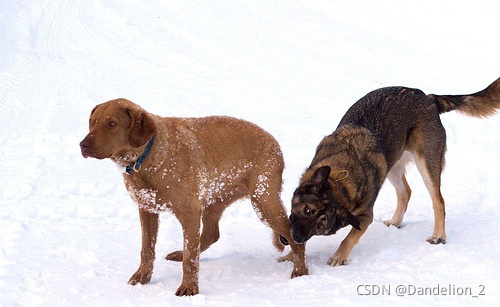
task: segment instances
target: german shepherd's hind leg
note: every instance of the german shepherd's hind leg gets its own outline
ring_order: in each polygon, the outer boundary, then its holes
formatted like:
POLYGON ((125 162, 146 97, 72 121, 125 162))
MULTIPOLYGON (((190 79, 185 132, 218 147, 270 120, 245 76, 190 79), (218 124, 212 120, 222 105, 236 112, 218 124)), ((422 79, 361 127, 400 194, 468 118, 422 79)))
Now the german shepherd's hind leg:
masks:
POLYGON ((281 185, 281 176, 271 175, 268 171, 250 182, 250 197, 253 207, 261 221, 268 225, 275 232, 273 235, 273 243, 278 250, 283 251, 284 247, 280 242, 279 235, 283 236, 290 244, 292 251, 286 256, 279 261, 289 260, 293 260, 294 266, 291 276, 292 278, 308 274, 308 269, 305 258, 305 244, 298 244, 293 241, 290 232, 290 223, 280 197, 281 185))
POLYGON ((425 143, 418 148, 414 153, 417 167, 423 179, 425 185, 431 197, 434 213, 434 230, 432 236, 426 239, 430 244, 446 244, 445 221, 445 203, 440 191, 441 173, 444 166, 445 140, 446 138, 444 129, 441 124, 437 129, 433 129, 431 134, 424 135, 425 143))
POLYGON ((397 196, 397 207, 393 216, 390 220, 383 221, 385 225, 390 226, 400 227, 403 220, 404 215, 407 209, 408 203, 411 196, 411 190, 405 177, 405 168, 408 162, 412 159, 413 155, 409 152, 405 151, 400 159, 392 168, 388 174, 387 178, 395 188, 397 196))

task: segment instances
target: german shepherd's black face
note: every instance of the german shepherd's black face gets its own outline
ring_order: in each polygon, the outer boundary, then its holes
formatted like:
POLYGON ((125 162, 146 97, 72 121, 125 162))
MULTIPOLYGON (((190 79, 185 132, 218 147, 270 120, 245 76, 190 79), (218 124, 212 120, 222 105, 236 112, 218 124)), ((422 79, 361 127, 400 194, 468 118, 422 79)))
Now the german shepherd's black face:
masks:
POLYGON ((330 235, 335 233, 340 229, 350 224, 355 228, 359 230, 359 222, 355 216, 341 206, 334 198, 328 179, 331 169, 329 166, 324 166, 317 169, 312 176, 310 180, 306 181, 295 190, 292 201, 292 211, 290 216, 291 226, 291 235, 294 241, 298 243, 304 243, 314 235, 330 235))

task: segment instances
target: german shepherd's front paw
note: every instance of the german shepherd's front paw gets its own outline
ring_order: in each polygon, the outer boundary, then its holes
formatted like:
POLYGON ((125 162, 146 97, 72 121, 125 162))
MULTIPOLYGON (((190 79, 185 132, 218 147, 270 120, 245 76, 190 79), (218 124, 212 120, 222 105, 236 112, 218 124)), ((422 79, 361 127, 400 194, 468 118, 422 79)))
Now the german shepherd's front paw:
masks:
POLYGON ((334 267, 348 264, 348 256, 346 256, 334 254, 328 261, 327 264, 334 267))
POLYGON ((178 296, 190 296, 195 295, 199 293, 198 285, 195 283, 185 283, 183 282, 179 288, 177 290, 175 294, 178 296))
POLYGON ((148 283, 151 279, 153 271, 152 269, 140 267, 132 276, 127 283, 131 285, 136 285, 137 283, 144 284, 148 283))
POLYGON ((446 242, 446 238, 444 237, 430 236, 432 237, 427 238, 427 242, 431 243, 432 244, 445 244, 446 242))
POLYGON ((395 228, 399 228, 401 225, 401 221, 397 221, 397 220, 392 219, 390 220, 383 221, 384 224, 389 227, 392 226, 397 227, 395 228))

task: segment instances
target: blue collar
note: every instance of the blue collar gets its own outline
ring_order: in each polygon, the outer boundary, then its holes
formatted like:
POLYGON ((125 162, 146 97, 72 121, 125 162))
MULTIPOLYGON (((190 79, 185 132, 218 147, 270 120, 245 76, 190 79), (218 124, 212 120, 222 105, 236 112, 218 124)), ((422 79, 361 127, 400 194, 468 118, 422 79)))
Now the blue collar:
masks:
POLYGON ((151 149, 154 139, 154 134, 153 134, 146 147, 144 152, 143 153, 138 159, 136 162, 126 167, 126 172, 130 175, 134 174, 131 172, 133 171, 138 173, 141 168, 141 166, 148 155, 151 149))

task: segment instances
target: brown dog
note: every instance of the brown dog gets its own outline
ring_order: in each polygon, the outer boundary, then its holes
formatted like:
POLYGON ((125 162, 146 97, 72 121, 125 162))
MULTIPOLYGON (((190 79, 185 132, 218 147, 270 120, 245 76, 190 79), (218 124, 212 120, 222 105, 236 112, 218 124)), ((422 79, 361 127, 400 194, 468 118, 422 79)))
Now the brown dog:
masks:
POLYGON ((375 90, 359 100, 349 109, 334 132, 322 140, 310 165, 303 175, 292 199, 291 227, 292 236, 295 242, 304 243, 313 235, 330 235, 349 224, 353 227, 338 249, 329 259, 328 264, 334 266, 347 264, 350 253, 373 219, 373 207, 380 189, 386 178, 394 185, 397 195, 397 208, 392 218, 384 223, 388 225, 400 226, 410 198, 411 191, 405 177, 405 167, 410 160, 414 160, 431 197, 434 211, 434 233, 426 240, 433 244, 446 243, 444 201, 440 191, 441 173, 444 166, 444 157, 446 145, 446 135, 438 114, 454 110, 458 110, 472 116, 483 117, 493 114, 500 108, 500 78, 482 91, 469 95, 426 95, 420 90, 401 87, 391 87, 375 90))
POLYGON ((306 275, 308 271, 304 256, 304 245, 294 243, 290 234, 290 224, 280 197, 284 164, 279 144, 272 136, 254 124, 228 117, 186 118, 166 118, 150 114, 136 104, 124 99, 117 99, 96 106, 90 115, 89 133, 80 144, 83 157, 102 159, 109 158, 120 166, 126 167, 127 172, 123 175, 126 187, 134 201, 138 204, 142 231, 142 243, 140 269, 128 280, 131 285, 148 283, 152 275, 160 211, 171 211, 179 220, 183 229, 184 241, 184 250, 168 254, 167 259, 183 262, 183 280, 175 295, 194 295, 198 293, 199 254, 219 239, 218 222, 225 208, 238 199, 249 195, 252 204, 260 219, 274 230, 274 244, 281 252, 284 247, 279 243, 278 234, 284 236, 291 244, 292 251, 283 260, 293 259, 294 265, 291 277, 306 275))

